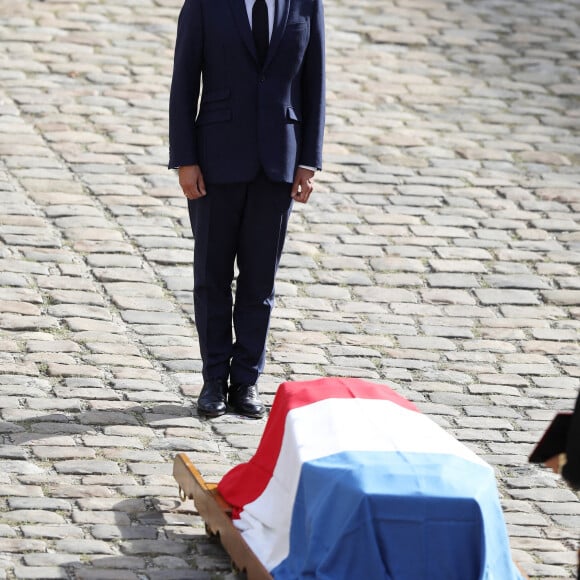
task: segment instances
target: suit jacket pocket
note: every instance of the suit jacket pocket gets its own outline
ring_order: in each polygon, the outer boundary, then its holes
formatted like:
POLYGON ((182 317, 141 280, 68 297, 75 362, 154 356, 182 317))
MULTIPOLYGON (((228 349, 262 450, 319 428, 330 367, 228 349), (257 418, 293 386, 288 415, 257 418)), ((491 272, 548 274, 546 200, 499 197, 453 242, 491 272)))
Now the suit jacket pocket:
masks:
POLYGON ((287 22, 286 26, 286 30, 287 32, 290 28, 291 33, 292 31, 296 31, 306 27, 308 25, 308 21, 304 19, 300 20, 292 21, 287 22))
POLYGON ((231 121, 232 117, 232 111, 229 109, 220 109, 216 110, 209 110, 207 111, 201 110, 196 121, 196 125, 204 125, 213 123, 217 123, 231 121))
POLYGON ((278 49, 284 56, 288 63, 296 63, 298 66, 301 62, 308 43, 309 35, 309 23, 305 21, 304 22, 288 24, 286 27, 278 49))

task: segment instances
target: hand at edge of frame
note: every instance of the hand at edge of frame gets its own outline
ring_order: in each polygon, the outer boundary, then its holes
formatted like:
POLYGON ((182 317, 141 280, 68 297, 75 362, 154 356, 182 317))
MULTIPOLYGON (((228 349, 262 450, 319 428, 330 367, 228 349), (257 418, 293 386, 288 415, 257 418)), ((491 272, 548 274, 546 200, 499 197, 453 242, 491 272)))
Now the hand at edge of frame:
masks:
POLYGON ((312 179, 314 175, 314 171, 304 167, 298 167, 295 176, 291 192, 291 196, 296 202, 305 203, 307 202, 313 190, 312 179))
POLYGON ((206 195, 206 190, 203 175, 199 165, 189 165, 187 166, 182 166, 178 168, 179 183, 186 198, 192 200, 198 199, 206 195))

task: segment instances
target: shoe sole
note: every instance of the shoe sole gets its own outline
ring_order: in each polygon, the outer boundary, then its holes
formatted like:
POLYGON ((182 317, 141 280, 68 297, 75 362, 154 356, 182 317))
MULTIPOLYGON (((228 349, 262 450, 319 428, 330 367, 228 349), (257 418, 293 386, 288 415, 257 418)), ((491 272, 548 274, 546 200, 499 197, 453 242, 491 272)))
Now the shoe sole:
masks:
POLYGON ((234 407, 231 407, 231 410, 237 414, 249 418, 257 419, 262 418, 266 413, 265 409, 262 413, 257 414, 251 414, 243 411, 234 407))
POLYGON ((206 412, 198 408, 197 412, 198 416, 202 416, 206 418, 214 418, 219 417, 225 414, 226 414, 227 411, 219 412, 218 413, 212 412, 206 412))

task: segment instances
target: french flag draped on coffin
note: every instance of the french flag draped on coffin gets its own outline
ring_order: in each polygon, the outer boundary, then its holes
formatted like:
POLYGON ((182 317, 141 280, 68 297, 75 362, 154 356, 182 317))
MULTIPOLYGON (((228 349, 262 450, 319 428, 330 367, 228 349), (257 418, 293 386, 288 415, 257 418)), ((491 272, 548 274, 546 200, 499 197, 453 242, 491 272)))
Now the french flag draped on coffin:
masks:
POLYGON ((361 380, 332 378, 281 384, 257 451, 249 462, 235 467, 223 477, 217 489, 233 509, 233 521, 254 553, 276 580, 318 579, 337 580, 358 578, 396 580, 514 580, 522 578, 511 560, 509 544, 492 468, 390 388, 361 380))

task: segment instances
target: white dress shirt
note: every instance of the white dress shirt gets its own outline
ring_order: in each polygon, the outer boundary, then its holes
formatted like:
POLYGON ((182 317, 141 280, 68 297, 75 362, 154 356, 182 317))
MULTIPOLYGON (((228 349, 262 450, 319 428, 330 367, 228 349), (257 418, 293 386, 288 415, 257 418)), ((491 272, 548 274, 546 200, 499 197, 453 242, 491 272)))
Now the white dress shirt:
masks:
MULTIPOLYGON (((269 34, 270 40, 271 38, 273 29, 275 8, 275 0, 266 0, 268 11, 269 34)), ((250 29, 252 25, 252 12, 255 0, 245 0, 246 8, 250 25, 250 29)))

